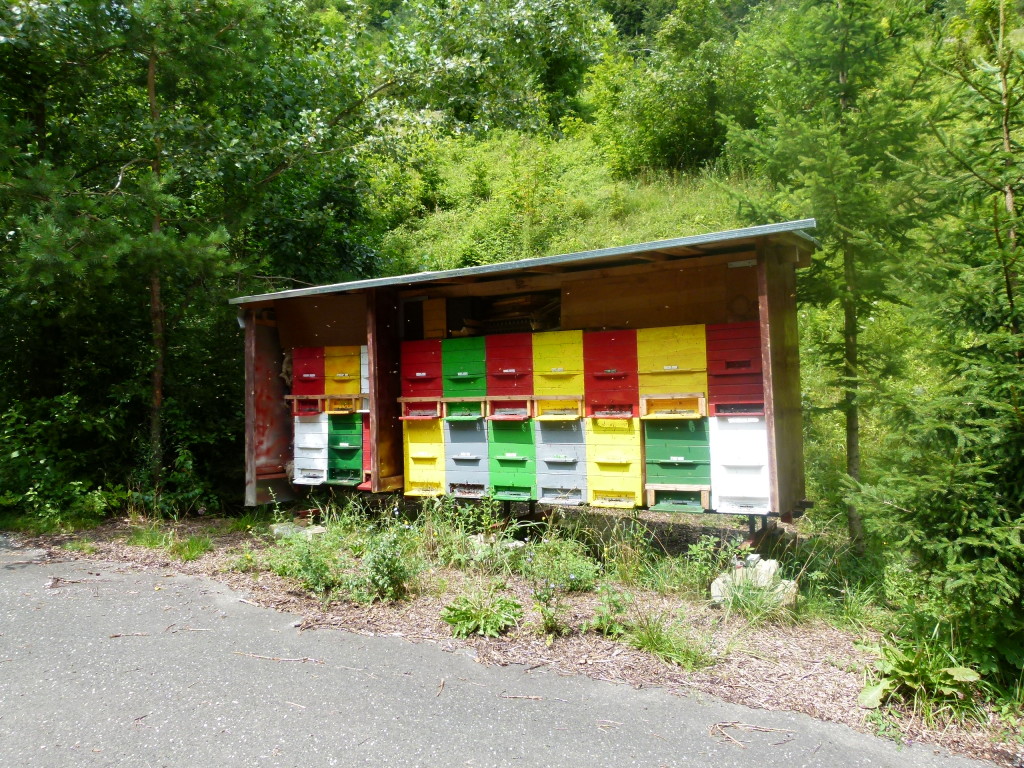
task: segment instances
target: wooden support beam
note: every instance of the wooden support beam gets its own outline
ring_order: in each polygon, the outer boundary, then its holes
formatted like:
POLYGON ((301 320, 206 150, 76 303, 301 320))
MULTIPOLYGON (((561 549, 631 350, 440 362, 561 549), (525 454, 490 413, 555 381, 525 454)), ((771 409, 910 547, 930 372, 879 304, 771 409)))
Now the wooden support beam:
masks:
POLYGON ((753 251, 742 251, 703 257, 667 260, 660 262, 613 267, 594 268, 548 275, 526 275, 481 282, 434 286, 420 285, 403 292, 402 297, 438 297, 491 296, 559 289, 568 283, 606 279, 642 274, 651 274, 661 270, 670 271, 682 271, 740 260, 757 258, 753 251))

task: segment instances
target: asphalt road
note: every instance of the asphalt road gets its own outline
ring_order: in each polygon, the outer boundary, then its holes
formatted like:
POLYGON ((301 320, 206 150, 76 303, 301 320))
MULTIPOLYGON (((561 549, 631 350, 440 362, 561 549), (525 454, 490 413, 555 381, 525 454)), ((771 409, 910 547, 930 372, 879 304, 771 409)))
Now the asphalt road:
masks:
POLYGON ((541 668, 483 666, 464 653, 448 653, 432 644, 324 630, 300 633, 293 625, 296 617, 240 602, 242 596, 215 582, 157 570, 140 572, 115 564, 39 562, 40 553, 13 547, 0 536, 0 768, 31 766, 189 766, 490 766, 712 766, 716 768, 782 766, 911 766, 947 768, 988 764, 944 756, 919 746, 908 748, 797 714, 759 711, 705 697, 680 697, 658 689, 636 689, 579 677, 563 677, 541 668), (743 746, 709 733, 713 725, 734 721, 771 730, 727 729, 743 746))

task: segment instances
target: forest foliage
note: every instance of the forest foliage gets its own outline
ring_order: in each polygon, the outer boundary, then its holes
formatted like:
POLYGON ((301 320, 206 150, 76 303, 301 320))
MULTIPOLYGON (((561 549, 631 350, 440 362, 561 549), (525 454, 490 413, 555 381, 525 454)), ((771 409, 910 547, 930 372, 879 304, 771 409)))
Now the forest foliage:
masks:
POLYGON ((994 680, 1011 681, 1024 669, 1024 349, 1020 289, 1024 114, 1024 23, 1019 6, 1006 0, 925 3, 914 0, 497 0, 483 5, 457 1, 181 0, 41 2, 14 0, 0 12, 0 512, 55 526, 132 504, 170 514, 237 506, 242 483, 241 336, 227 297, 374 275, 480 264, 812 216, 822 248, 800 282, 806 452, 816 530, 844 531, 860 561, 910 566, 920 580, 903 635, 937 637, 994 680))

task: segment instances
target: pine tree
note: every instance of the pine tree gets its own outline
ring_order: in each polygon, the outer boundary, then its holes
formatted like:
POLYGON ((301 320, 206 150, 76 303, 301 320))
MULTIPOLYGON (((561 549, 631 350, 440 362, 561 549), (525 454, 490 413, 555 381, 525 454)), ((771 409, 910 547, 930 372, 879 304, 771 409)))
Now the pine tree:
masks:
MULTIPOLYGON (((772 181, 773 193, 766 198, 745 201, 748 216, 759 223, 786 217, 814 216, 822 248, 800 287, 801 300, 823 306, 838 304, 842 313, 842 340, 830 354, 842 395, 836 406, 845 420, 846 473, 855 484, 861 479, 861 399, 866 361, 861 343, 864 318, 878 301, 893 301, 908 225, 904 203, 913 193, 902 184, 897 158, 909 158, 919 132, 904 110, 909 90, 900 65, 906 36, 918 17, 918 9, 868 0, 804 0, 776 17, 768 17, 741 39, 741 45, 761 45, 767 62, 765 90, 771 95, 759 115, 759 127, 749 130, 731 127, 728 152, 732 158, 756 165, 772 181)), ((847 508, 849 536, 857 551, 864 551, 865 531, 861 511, 851 502, 847 508)))

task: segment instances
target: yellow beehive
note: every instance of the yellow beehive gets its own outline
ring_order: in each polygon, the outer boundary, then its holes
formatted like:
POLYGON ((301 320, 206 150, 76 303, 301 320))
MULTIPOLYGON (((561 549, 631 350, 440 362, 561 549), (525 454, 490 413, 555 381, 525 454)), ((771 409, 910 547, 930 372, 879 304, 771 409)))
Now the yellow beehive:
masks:
POLYGON ((361 346, 326 346, 324 355, 325 369, 325 394, 330 395, 334 394, 355 395, 360 394, 361 378, 361 346))
POLYGON ((539 332, 533 335, 534 396, 584 395, 582 330, 539 332))
POLYGON ((707 393, 707 359, 704 324, 655 328, 638 329, 637 338, 639 385, 639 394, 707 393))
POLYGON ((444 445, 442 423, 439 419, 403 421, 404 448, 405 494, 412 496, 433 496, 443 494, 445 489, 444 445))
POLYGON ((587 502, 596 506, 630 508, 642 504, 643 478, 641 428, 639 419, 585 419, 585 431, 587 463, 587 502))

